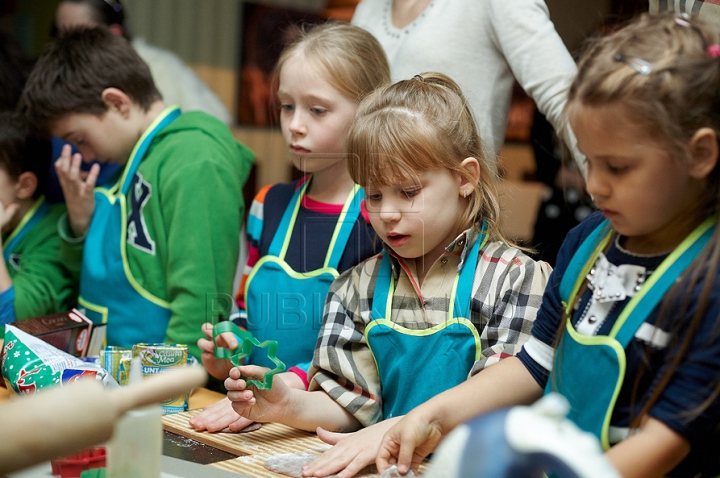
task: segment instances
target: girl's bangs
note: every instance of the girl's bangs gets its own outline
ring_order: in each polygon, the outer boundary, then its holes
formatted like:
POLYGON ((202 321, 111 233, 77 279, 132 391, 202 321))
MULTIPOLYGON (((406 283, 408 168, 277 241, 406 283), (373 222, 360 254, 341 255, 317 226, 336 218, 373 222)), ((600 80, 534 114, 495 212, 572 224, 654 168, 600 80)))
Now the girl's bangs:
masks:
POLYGON ((363 118, 356 122, 350 138, 348 151, 353 159, 355 172, 351 170, 351 174, 357 183, 364 187, 371 186, 385 186, 403 183, 415 180, 416 171, 424 171, 442 166, 437 159, 438 154, 434 128, 429 128, 416 117, 410 119, 405 114, 401 121, 396 118, 388 118, 387 114, 377 114, 370 118, 363 118))

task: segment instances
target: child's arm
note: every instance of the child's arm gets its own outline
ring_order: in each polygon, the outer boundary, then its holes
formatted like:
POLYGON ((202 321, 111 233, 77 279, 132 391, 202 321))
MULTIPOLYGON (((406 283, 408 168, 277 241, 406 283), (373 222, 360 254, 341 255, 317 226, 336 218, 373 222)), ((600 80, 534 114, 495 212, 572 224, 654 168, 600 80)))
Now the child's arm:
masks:
POLYGON ((348 478, 354 476, 364 468, 374 463, 383 435, 393 426, 401 420, 403 416, 398 416, 381 421, 352 433, 342 433, 330 432, 319 427, 316 431, 319 438, 333 447, 311 463, 305 466, 302 471, 305 476, 328 476, 337 474, 338 478, 348 478))
POLYGON ((297 428, 313 432, 318 426, 329 430, 350 431, 358 429, 361 425, 355 418, 327 394, 323 391, 311 392, 289 388, 280 377, 274 377, 271 390, 261 390, 249 387, 244 379, 240 378, 241 374, 251 379, 262 380, 268 368, 248 365, 231 369, 229 378, 225 381, 225 386, 228 390, 228 397, 233 403, 233 407, 238 414, 253 421, 264 422, 279 422, 297 428))
POLYGON ((542 389, 517 357, 510 357, 482 371, 461 384, 431 399, 413 410, 386 433, 382 440, 377 458, 378 469, 382 472, 397 460, 399 472, 404 474, 412 467, 416 469, 425 457, 434 450, 438 443, 443 438, 458 425, 479 414, 507 406, 531 404, 542 396, 542 389))
POLYGON ((475 272, 475 284, 490 283, 490 287, 479 287, 474 292, 475 305, 471 313, 472 320, 476 325, 481 340, 482 356, 473 366, 473 374, 508 357, 516 355, 531 335, 532 327, 543 299, 543 295, 551 273, 551 268, 546 262, 536 262, 517 249, 500 242, 492 242, 487 244, 478 260, 475 272))
POLYGON ((606 455, 615 468, 619 471, 624 478, 641 478, 662 477, 676 467, 690 452, 690 444, 686 439, 658 420, 649 417, 641 426, 639 433, 633 435, 629 438, 613 446, 606 455))
MULTIPOLYGON (((206 430, 210 432, 225 431, 236 432, 241 431, 254 422, 241 416, 233 409, 231 401, 226 397, 207 407, 204 407, 203 411, 189 420, 189 424, 198 431, 206 430)), ((285 383, 290 388, 294 388, 302 390, 306 390, 303 382, 299 379, 295 373, 289 372, 277 374, 285 383)))
POLYGON ((94 189, 100 169, 99 165, 94 164, 84 179, 80 167, 83 157, 78 153, 71 155, 72 150, 70 144, 65 144, 62 149, 61 156, 55 161, 55 167, 64 196, 67 207, 70 225, 75 237, 84 237, 89 227, 95 208, 94 189))

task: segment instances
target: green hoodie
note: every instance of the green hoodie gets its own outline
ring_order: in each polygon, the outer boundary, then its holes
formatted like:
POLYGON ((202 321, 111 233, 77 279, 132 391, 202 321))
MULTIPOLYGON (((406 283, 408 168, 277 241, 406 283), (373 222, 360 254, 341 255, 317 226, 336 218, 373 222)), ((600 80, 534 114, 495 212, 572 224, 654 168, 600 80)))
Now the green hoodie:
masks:
POLYGON ((132 275, 139 285, 151 294, 170 303, 171 315, 166 338, 166 342, 187 344, 192 355, 199 359, 200 353, 196 343, 202 336, 201 325, 207 321, 214 322, 221 313, 213 300, 222 297, 232 298, 233 281, 239 254, 239 236, 245 212, 242 190, 254 159, 252 151, 235 140, 226 125, 205 113, 194 111, 184 113, 159 133, 152 142, 136 173, 136 181, 127 194, 128 213, 127 258, 132 275))

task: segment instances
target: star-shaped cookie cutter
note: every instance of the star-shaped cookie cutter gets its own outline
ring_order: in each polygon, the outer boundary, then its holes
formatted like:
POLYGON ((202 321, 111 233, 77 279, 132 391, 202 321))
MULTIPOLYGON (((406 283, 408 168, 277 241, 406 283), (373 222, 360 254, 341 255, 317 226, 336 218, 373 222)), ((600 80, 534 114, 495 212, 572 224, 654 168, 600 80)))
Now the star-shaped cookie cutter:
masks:
POLYGON ((230 360, 234 366, 238 366, 243 365, 241 360, 250 355, 253 347, 258 347, 267 349, 267 358, 274 363, 275 368, 265 373, 263 380, 248 379, 247 377, 240 376, 246 381, 248 385, 252 385, 262 390, 271 390, 272 384, 273 376, 286 370, 285 364, 276 356, 278 345, 277 341, 273 340, 268 340, 260 342, 253 336, 251 332, 240 329, 237 325, 230 321, 225 321, 217 323, 213 328, 213 340, 215 347, 215 357, 230 360), (234 334, 240 343, 240 346, 236 349, 231 350, 218 346, 216 339, 217 335, 226 332, 230 332, 234 334))

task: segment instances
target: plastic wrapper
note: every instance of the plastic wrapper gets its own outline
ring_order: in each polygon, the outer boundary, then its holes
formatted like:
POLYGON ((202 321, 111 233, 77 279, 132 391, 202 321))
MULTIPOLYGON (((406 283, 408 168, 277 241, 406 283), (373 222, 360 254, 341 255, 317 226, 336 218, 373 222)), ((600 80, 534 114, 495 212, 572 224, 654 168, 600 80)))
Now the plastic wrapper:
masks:
POLYGON ((18 394, 31 395, 45 388, 87 379, 99 380, 106 386, 114 387, 119 386, 110 374, 97 364, 89 363, 60 350, 38 338, 10 325, 5 325, 5 340, 2 352, 2 364, 0 369, 7 388, 18 394))

